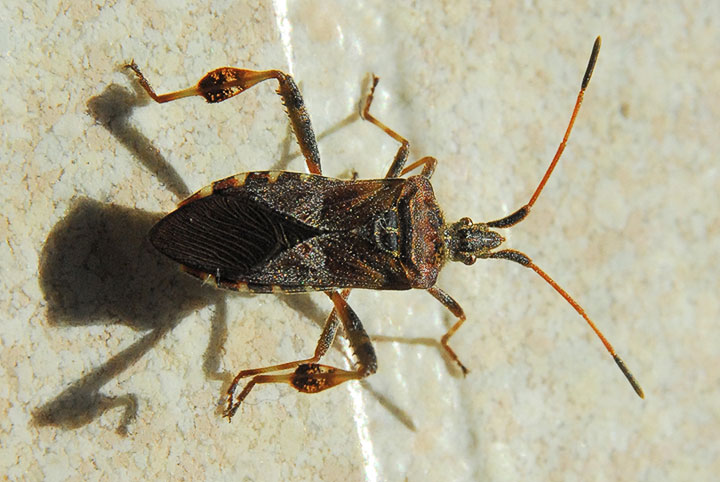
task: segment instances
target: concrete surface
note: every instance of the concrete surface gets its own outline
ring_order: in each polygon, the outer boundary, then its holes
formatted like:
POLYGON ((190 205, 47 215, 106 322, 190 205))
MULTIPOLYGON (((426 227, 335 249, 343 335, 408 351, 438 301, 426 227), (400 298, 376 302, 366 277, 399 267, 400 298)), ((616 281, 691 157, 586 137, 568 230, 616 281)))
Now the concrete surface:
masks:
MULTIPOLYGON (((604 4, 593 2, 382 2, 9 2, 0 7, 1 186, 2 205, 0 375, 0 472, 12 480, 112 480, 121 474, 140 480, 673 480, 714 480, 719 472, 720 412, 718 326, 720 94, 720 4, 716 1, 604 4), (210 70, 225 65, 290 71, 301 85, 318 136, 326 174, 336 176, 382 177, 398 145, 356 114, 372 71, 381 77, 372 112, 410 140, 412 159, 433 154, 440 162, 432 183, 450 221, 466 215, 478 221, 499 218, 526 202, 561 140, 595 36, 604 36, 599 61, 566 153, 529 219, 507 232, 508 246, 525 251, 579 301, 619 351, 645 388, 646 400, 638 399, 582 319, 544 282, 521 266, 497 261, 446 267, 438 283, 463 305, 469 320, 451 343, 471 372, 464 380, 436 345, 453 318, 426 293, 354 292, 350 299, 376 343, 380 369, 374 377, 309 397, 284 386, 259 386, 230 425, 219 416, 223 393, 234 371, 310 356, 330 304, 324 296, 248 296, 219 292, 183 275, 148 246, 145 235, 151 224, 186 195, 215 180, 242 171, 272 169, 304 170, 273 85, 261 85, 224 104, 209 106, 198 97, 162 105, 150 103, 120 66, 134 58, 159 93, 188 87, 210 70)), ((345 366, 347 350, 341 344, 328 355, 328 363, 345 366)))

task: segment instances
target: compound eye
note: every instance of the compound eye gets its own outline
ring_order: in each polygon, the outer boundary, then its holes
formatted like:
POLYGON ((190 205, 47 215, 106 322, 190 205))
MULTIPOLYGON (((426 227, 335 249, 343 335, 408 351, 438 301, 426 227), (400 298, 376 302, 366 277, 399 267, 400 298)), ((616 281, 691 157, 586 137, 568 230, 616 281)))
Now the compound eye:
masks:
POLYGON ((476 258, 477 259, 475 255, 471 254, 464 257, 462 261, 465 265, 472 265, 476 262, 476 258))

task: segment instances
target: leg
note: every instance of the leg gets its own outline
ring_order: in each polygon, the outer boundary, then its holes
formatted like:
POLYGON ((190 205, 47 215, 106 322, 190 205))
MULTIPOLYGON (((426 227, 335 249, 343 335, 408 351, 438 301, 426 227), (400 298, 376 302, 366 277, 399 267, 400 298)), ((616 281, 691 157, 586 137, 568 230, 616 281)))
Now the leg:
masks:
MULTIPOLYGON (((242 401, 255 383, 254 379, 246 386, 238 397, 234 402, 234 395, 238 384, 241 379, 265 373, 290 369, 298 367, 299 365, 317 363, 328 350, 334 341, 340 321, 338 317, 337 310, 333 309, 327 319, 315 350, 314 355, 310 358, 267 367, 240 371, 233 380, 227 391, 228 399, 228 404, 223 416, 230 420, 239 407, 242 401)), ((350 290, 346 289, 341 292, 340 296, 346 299, 349 294, 350 290)))
POLYGON ((453 361, 459 366, 463 373, 463 375, 467 375, 468 369, 462 364, 454 351, 448 344, 450 338, 460 327, 464 323, 466 319, 464 312, 458 303, 453 298, 437 287, 430 287, 427 291, 441 303, 454 315, 459 319, 446 333, 441 339, 441 344, 453 361))
POLYGON ((401 171, 400 175, 404 175, 413 170, 423 165, 423 168, 420 175, 429 179, 432 175, 437 165, 437 159, 430 156, 426 156, 413 163, 405 168, 401 171))
POLYGON ((373 83, 365 104, 364 108, 361 113, 362 117, 380 128, 391 137, 401 143, 401 145, 385 177, 388 178, 395 177, 399 177, 422 165, 423 169, 421 175, 427 178, 431 177, 437 164, 437 160, 431 156, 424 157, 405 168, 409 152, 409 142, 404 138, 373 116, 369 111, 371 105, 374 97, 374 91, 379 81, 378 77, 373 75, 373 83))
POLYGON ((309 171, 314 174, 322 174, 320 158, 316 140, 302 96, 292 77, 278 70, 256 71, 227 67, 217 69, 206 74, 195 86, 175 92, 159 95, 155 94, 149 83, 135 63, 131 62, 127 67, 134 71, 140 84, 152 99, 159 103, 167 102, 190 96, 201 96, 211 103, 221 102, 234 96, 265 80, 274 79, 279 83, 278 93, 282 98, 294 133, 301 151, 305 158, 309 171))
POLYGON ((288 383, 300 392, 313 393, 327 389, 349 380, 364 378, 375 372, 377 367, 375 353, 369 338, 356 314, 347 304, 345 300, 350 290, 328 293, 335 306, 327 321, 313 357, 305 360, 301 360, 265 368, 243 371, 238 374, 228 390, 229 400, 224 415, 230 420, 246 397, 255 385, 261 383, 288 383), (339 321, 342 321, 346 335, 357 358, 357 371, 348 371, 330 366, 317 364, 320 358, 327 352, 335 336, 339 321), (253 376, 239 395, 233 400, 234 392, 240 379, 253 376), (276 375, 262 375, 265 373, 283 370, 297 368, 293 373, 276 375))
POLYGON ((405 139, 369 113, 369 110, 373 100, 375 89, 379 81, 378 77, 373 74, 373 83, 364 107, 360 114, 362 118, 376 125, 391 137, 402 144, 397 152, 395 158, 385 177, 390 178, 399 177, 407 160, 409 152, 409 142, 405 139))
POLYGON ((356 371, 348 371, 327 365, 309 364, 302 365, 290 376, 288 381, 299 391, 307 393, 315 393, 338 385, 350 380, 356 380, 364 378, 375 373, 377 369, 377 360, 373 345, 358 316, 347 303, 340 292, 335 291, 327 294, 333 302, 337 313, 341 321, 355 358, 356 371))

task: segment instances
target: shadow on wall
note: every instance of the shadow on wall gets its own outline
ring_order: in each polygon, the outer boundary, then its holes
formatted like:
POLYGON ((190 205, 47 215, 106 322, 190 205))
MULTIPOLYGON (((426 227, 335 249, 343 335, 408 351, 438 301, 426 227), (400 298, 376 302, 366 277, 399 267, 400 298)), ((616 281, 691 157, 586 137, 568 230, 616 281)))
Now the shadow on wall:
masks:
MULTIPOLYGON (((219 371, 221 353, 227 334, 225 298, 227 294, 181 273, 177 265, 154 250, 147 237, 148 230, 165 215, 103 203, 87 198, 76 198, 66 215, 50 232, 41 253, 39 272, 40 285, 46 300, 49 325, 56 327, 73 327, 122 324, 145 333, 140 339, 70 385, 54 398, 33 410, 33 423, 40 426, 55 426, 71 429, 86 425, 109 409, 124 408, 124 415, 116 431, 124 435, 139 411, 136 395, 107 396, 101 392, 102 387, 137 361, 184 318, 189 314, 208 305, 215 305, 209 342, 204 355, 203 368, 208 378, 222 380, 226 389, 234 374, 219 371)), ((148 102, 147 96, 135 82, 135 92, 114 84, 108 86, 103 93, 88 100, 88 112, 106 129, 153 175, 180 200, 191 194, 187 186, 151 142, 128 121, 133 109, 148 102)), ((328 311, 317 306, 308 295, 278 296, 286 304, 321 326, 328 311)), ((410 428, 415 425, 405 412, 363 383, 378 401, 410 428)), ((324 137, 354 121, 357 115, 352 115, 319 137, 324 137)), ((278 163, 284 167, 292 156, 285 141, 285 153, 278 163)), ((421 343, 440 344, 423 339, 421 343)))
MULTIPOLYGON (((39 269, 40 284, 47 303, 48 320, 51 326, 71 326, 123 324, 139 331, 148 331, 139 340, 72 384, 52 400, 37 408, 33 415, 35 424, 75 428, 87 424, 107 410, 124 406, 125 413, 117 432, 126 433, 128 425, 137 415, 137 400, 134 394, 112 397, 100 393, 103 385, 137 361, 186 316, 199 308, 212 304, 216 306, 211 335, 204 359, 204 370, 209 377, 223 379, 230 375, 218 373, 220 352, 227 333, 224 298, 225 294, 181 274, 175 264, 161 255, 152 247, 147 238, 150 227, 164 215, 102 203, 88 198, 78 198, 71 206, 66 216, 51 231, 43 248, 39 269)), ((189 194, 187 186, 150 141, 128 121, 133 109, 148 102, 147 96, 138 89, 134 92, 113 83, 104 92, 88 101, 88 113, 134 155, 135 159, 181 200, 189 194)))
POLYGON ((217 305, 212 330, 211 341, 205 353, 204 370, 210 376, 218 378, 219 354, 227 331, 224 315, 224 294, 179 272, 176 264, 156 252, 147 239, 146 233, 163 214, 144 212, 82 198, 75 202, 64 219, 55 226, 46 241, 40 260, 40 282, 47 304, 48 321, 51 326, 80 326, 122 324, 139 331, 149 331, 141 339, 71 385, 53 400, 38 408, 34 414, 35 422, 41 425, 55 425, 72 428, 84 425, 107 410, 119 406, 125 407, 125 415, 119 431, 124 432, 137 411, 135 396, 110 397, 100 394, 101 387, 140 358, 187 315, 209 304, 217 305))

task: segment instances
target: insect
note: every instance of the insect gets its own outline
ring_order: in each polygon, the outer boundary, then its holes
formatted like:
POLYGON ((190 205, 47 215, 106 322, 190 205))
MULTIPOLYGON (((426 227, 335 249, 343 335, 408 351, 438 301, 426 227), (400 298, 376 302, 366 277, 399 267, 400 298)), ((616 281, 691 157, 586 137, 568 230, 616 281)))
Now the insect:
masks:
POLYGON ((346 300, 351 289, 394 290, 425 289, 458 319, 441 339, 442 347, 465 375, 468 371, 448 343, 467 318, 459 304, 435 284, 439 271, 447 261, 459 261, 471 266, 477 259, 499 259, 513 261, 533 270, 556 290, 590 325, 639 396, 644 393, 627 367, 581 306, 524 253, 510 249, 498 249, 505 239, 493 229, 510 228, 524 219, 538 198, 564 150, 593 71, 600 48, 600 36, 596 39, 565 134, 550 164, 528 203, 509 215, 490 222, 474 223, 468 217, 447 224, 429 182, 438 162, 432 157, 424 157, 408 165, 409 142, 369 113, 378 80, 375 76, 361 115, 401 144, 384 179, 343 180, 324 177, 314 132, 301 95, 292 77, 278 70, 256 71, 225 67, 208 72, 194 87, 158 96, 134 62, 128 65, 151 98, 160 104, 190 96, 200 96, 210 103, 222 102, 266 80, 276 80, 291 126, 310 173, 263 171, 241 173, 213 183, 181 202, 178 208, 156 224, 150 232, 150 241, 159 251, 180 264, 184 271, 219 288, 256 293, 293 293, 324 291, 334 306, 326 321, 313 357, 272 366, 240 371, 229 386, 224 416, 230 420, 256 384, 286 383, 303 393, 315 393, 349 381, 364 378, 376 372, 377 362, 373 345, 360 320, 346 300), (341 324, 355 356, 355 368, 348 370, 318 363, 331 345, 341 324), (237 385, 245 379, 250 379, 236 397, 237 385), (419 169, 419 174, 401 177, 419 169))

